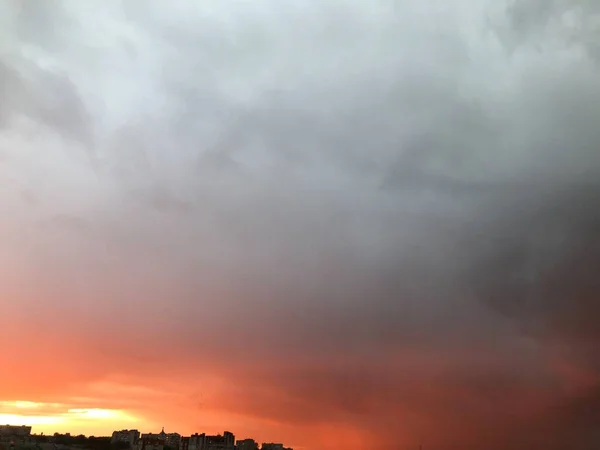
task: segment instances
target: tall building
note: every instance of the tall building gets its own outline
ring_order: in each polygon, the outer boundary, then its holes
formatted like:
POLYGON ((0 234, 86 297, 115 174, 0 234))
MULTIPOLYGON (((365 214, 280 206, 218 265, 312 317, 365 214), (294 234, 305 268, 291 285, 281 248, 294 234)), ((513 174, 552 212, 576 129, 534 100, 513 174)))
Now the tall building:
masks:
POLYGON ((234 434, 226 430, 222 435, 206 435, 205 433, 199 434, 195 434, 191 436, 188 445, 188 450, 235 450, 235 438, 234 434))
POLYGON ((32 427, 30 426, 26 426, 4 425, 0 425, 0 436, 9 437, 21 437, 21 438, 30 436, 32 427))
POLYGON ((236 445, 237 450, 259 450, 258 443, 256 442, 252 439, 245 439, 241 440, 237 440, 236 445))
POLYGON ((0 442, 9 443, 12 449, 15 443, 24 443, 30 440, 31 432, 31 426, 20 426, 4 425, 0 425, 0 442))
POLYGON ((292 450, 294 449, 284 447, 284 445, 280 443, 263 443, 261 447, 261 450, 292 450))
POLYGON ((139 439, 139 440, 134 450, 164 450, 165 446, 165 441, 158 437, 143 437, 139 439))
POLYGON ((140 437, 140 431, 133 429, 135 430, 126 430, 114 431, 111 438, 111 444, 121 443, 125 443, 129 444, 129 447, 132 448, 136 445, 140 437))
POLYGON ((164 427, 161 432, 157 434, 155 433, 148 433, 142 434, 136 446, 136 450, 165 450, 165 446, 171 450, 178 450, 181 442, 181 435, 177 433, 165 433, 164 427))
POLYGON ((188 449, 186 450, 200 450, 203 440, 203 439, 205 435, 203 434, 201 435, 197 433, 195 433, 189 437, 188 445, 188 449))

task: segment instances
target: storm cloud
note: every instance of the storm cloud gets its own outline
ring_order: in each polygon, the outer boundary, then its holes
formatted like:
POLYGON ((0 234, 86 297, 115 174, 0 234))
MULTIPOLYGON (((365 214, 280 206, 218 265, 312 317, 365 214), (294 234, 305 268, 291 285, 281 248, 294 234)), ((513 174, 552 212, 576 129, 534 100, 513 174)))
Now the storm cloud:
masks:
MULTIPOLYGON (((346 448, 364 448, 365 443, 403 449, 422 444, 433 448, 590 449, 598 445, 600 370, 599 298, 600 236, 600 62, 598 58, 600 8, 592 1, 430 2, 381 0, 145 2, 10 1, 0 6, 0 290, 8 317, 25 321, 53 338, 46 346, 68 346, 70 354, 99 356, 79 371, 86 383, 116 374, 142 381, 149 372, 187 381, 176 388, 181 396, 207 395, 203 408, 264 420, 299 448, 339 448, 331 435, 316 432, 326 426, 346 431, 346 448), (202 379, 221 379, 218 389, 202 379)), ((195 432, 204 422, 181 421, 181 432, 195 432)), ((0 394, 7 397, 21 391, 15 378, 0 394)), ((51 395, 78 390, 76 380, 70 388, 54 387, 51 395)), ((65 356, 65 372, 78 372, 77 364, 65 356)))

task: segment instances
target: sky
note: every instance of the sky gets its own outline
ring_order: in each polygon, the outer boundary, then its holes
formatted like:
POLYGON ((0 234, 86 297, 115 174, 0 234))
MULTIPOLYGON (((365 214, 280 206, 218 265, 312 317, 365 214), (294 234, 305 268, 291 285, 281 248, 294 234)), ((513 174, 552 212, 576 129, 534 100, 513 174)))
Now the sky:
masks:
POLYGON ((468 1, 374 0, 129 0, 7 0, 0 2, 0 330, 0 423, 31 424, 34 432, 64 432, 105 435, 122 428, 183 433, 234 431, 236 437, 281 442, 298 450, 389 449, 588 450, 600 446, 600 285, 595 268, 600 266, 600 3, 589 0, 472 0, 468 1))

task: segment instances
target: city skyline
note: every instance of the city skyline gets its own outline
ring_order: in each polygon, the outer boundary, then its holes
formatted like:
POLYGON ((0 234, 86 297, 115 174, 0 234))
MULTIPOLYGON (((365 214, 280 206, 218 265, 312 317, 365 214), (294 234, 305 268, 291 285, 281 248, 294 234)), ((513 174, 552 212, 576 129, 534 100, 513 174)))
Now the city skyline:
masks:
POLYGON ((164 428, 159 432, 140 433, 139 429, 124 429, 112 431, 111 436, 99 436, 73 435, 69 433, 62 434, 57 432, 48 435, 32 433, 32 426, 0 425, 0 449, 7 444, 11 449, 28 450, 39 450, 51 448, 64 450, 74 448, 116 450, 260 450, 284 450, 295 450, 281 443, 267 442, 260 443, 251 438, 236 439, 235 434, 227 430, 217 434, 203 433, 196 433, 186 436, 176 432, 165 432, 164 428))
POLYGON ((600 49, 600 1, 539 0, 0 0, 0 422, 31 424, 35 429, 99 435, 123 428, 219 433, 225 427, 263 442, 282 442, 303 450, 427 449, 436 450, 587 450, 600 447, 597 425, 600 421, 600 284, 596 273, 600 263, 600 49))
MULTIPOLYGON (((98 437, 110 437, 116 433, 126 431, 138 431, 140 436, 150 434, 158 434, 161 432, 168 434, 176 434, 183 438, 199 434, 200 429, 208 435, 223 435, 223 426, 212 429, 206 429, 202 426, 196 427, 192 427, 194 431, 187 431, 183 432, 178 429, 168 429, 163 426, 156 428, 149 427, 139 424, 135 427, 123 428, 111 428, 105 425, 101 428, 91 428, 97 430, 94 432, 89 432, 90 429, 88 424, 86 433, 86 426, 84 425, 80 428, 75 428, 71 429, 66 424, 62 427, 56 428, 56 426, 50 424, 33 426, 29 423, 25 423, 27 420, 27 415, 13 423, 5 423, 0 420, 0 428, 5 427, 21 427, 30 429, 31 435, 41 435, 52 436, 56 434, 75 436, 98 437), (157 429, 162 431, 155 433, 157 429)), ((298 449, 302 449, 302 446, 292 447, 298 449)), ((245 437, 241 439, 253 438, 251 437, 245 437)), ((34 408, 31 404, 28 408, 34 408)), ((32 420, 30 416, 28 420, 32 420)))

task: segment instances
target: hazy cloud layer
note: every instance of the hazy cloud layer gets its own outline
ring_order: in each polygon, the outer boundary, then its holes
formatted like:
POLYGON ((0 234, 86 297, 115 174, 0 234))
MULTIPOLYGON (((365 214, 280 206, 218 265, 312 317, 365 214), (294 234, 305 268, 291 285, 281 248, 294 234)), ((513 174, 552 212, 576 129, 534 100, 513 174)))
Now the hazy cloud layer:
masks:
MULTIPOLYGON (((142 379, 147 371, 161 372, 157 380, 219 376, 225 387, 178 385, 179 393, 194 398, 198 389, 208 396, 206 408, 220 409, 277 422, 299 447, 337 448, 320 426, 345 428, 359 449, 362 440, 405 448, 420 441, 442 449, 465 448, 593 448, 600 440, 595 428, 600 415, 599 298, 600 236, 600 126, 600 7, 591 1, 441 2, 362 0, 219 2, 39 2, 11 0, 0 5, 0 273, 8 317, 24 319, 52 337, 45 345, 68 346, 74 354, 102 352, 81 379, 90 380, 118 372, 142 379)), ((13 366, 25 366, 13 353, 13 366)))

